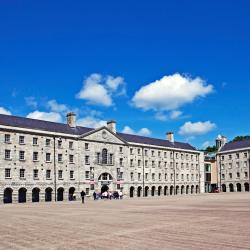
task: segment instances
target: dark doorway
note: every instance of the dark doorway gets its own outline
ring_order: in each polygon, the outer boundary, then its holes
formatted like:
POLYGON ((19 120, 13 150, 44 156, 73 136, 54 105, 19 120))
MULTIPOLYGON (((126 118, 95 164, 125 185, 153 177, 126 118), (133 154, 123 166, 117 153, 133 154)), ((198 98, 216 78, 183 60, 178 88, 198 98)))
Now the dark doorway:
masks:
POLYGON ((10 188, 6 188, 4 191, 4 203, 12 203, 12 194, 13 190, 10 188))
POLYGON ((38 188, 33 188, 32 193, 32 202, 39 202, 39 197, 40 189, 38 188))
POLYGON ((141 195, 142 187, 138 187, 137 190, 137 197, 141 197, 141 195))
POLYGON ((189 194, 189 185, 187 185, 186 188, 186 194, 189 194))
POLYGON ((58 188, 57 193, 57 201, 63 201, 64 197, 64 189, 62 188, 58 188))
POLYGON ((134 196, 134 187, 132 187, 134 186, 130 187, 130 197, 133 198, 134 196))
POLYGON ((244 184, 245 190, 245 192, 249 192, 249 184, 247 183, 244 184))
POLYGON ((109 190, 109 186, 105 184, 105 186, 104 184, 101 188, 101 193, 107 192, 109 190))
POLYGON ((181 187, 181 194, 184 194, 184 190, 185 188, 183 184, 181 187))
POLYGON ((165 196, 168 195, 168 187, 166 185, 164 188, 164 194, 165 196))
POLYGON ((75 188, 73 187, 72 186, 69 190, 69 196, 68 197, 69 201, 73 201, 74 199, 75 188))
POLYGON ((174 195, 173 194, 174 187, 172 185, 170 188, 170 195, 174 195))
POLYGON ((20 188, 18 192, 18 202, 21 203, 25 203, 26 201, 26 194, 27 190, 24 188, 20 188))
POLYGON ((49 187, 45 189, 45 201, 47 202, 51 202, 52 200, 52 188, 49 187))
POLYGON ((226 192, 226 185, 224 184, 221 185, 222 191, 222 192, 226 192))
POLYGON ((236 184, 237 190, 237 192, 241 192, 241 184, 239 183, 236 184))
POLYGON ((147 197, 148 196, 149 188, 147 185, 145 188, 145 197, 147 197))
POLYGON ((162 192, 162 187, 160 185, 158 188, 158 196, 160 196, 162 192))
POLYGON ((234 192, 234 187, 232 183, 231 184, 230 182, 229 187, 230 192, 234 192))
POLYGON ((199 193, 199 187, 200 186, 196 185, 196 194, 199 193))

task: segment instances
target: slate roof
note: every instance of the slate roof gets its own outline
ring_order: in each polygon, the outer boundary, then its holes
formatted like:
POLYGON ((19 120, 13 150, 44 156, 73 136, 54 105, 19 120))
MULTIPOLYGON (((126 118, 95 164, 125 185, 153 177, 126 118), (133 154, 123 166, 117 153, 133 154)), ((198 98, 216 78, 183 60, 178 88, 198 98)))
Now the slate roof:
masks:
MULTIPOLYGON (((61 133, 75 135, 81 135, 95 130, 93 128, 89 128, 78 126, 76 128, 72 128, 66 124, 52 122, 41 120, 27 118, 0 114, 0 125, 10 126, 22 128, 39 130, 57 133, 61 133)), ((151 145, 182 149, 191 150, 196 150, 194 147, 187 143, 176 142, 172 143, 166 140, 160 139, 141 136, 122 133, 116 133, 119 137, 128 142, 134 143, 138 143, 151 145)))
POLYGON ((218 151, 221 152, 232 150, 235 150, 243 148, 247 148, 250 147, 250 139, 244 139, 244 140, 232 142, 227 143, 218 151))

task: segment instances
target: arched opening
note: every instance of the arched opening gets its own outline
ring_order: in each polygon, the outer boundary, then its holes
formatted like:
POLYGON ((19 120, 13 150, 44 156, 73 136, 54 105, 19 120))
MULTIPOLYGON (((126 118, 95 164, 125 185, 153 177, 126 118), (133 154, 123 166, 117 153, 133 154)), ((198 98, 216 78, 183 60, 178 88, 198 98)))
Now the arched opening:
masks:
POLYGON ((230 183, 229 186, 229 190, 230 192, 234 192, 234 187, 232 183, 230 183))
POLYGON ((148 196, 149 188, 147 185, 145 188, 145 197, 147 197, 148 196))
POLYGON ((109 190, 109 186, 105 184, 103 185, 102 185, 101 189, 101 193, 107 192, 109 190))
POLYGON ((105 147, 102 151, 102 164, 107 164, 108 162, 108 152, 106 148, 105 147))
POLYGON ((249 183, 244 183, 245 192, 249 192, 249 183))
POLYGON ((164 196, 168 195, 168 186, 165 186, 164 189, 164 196))
POLYGON ((181 194, 184 194, 185 192, 185 188, 183 184, 181 187, 181 194))
POLYGON ((195 193, 194 192, 194 185, 192 185, 191 188, 191 194, 195 193))
POLYGON ((222 192, 226 192, 226 185, 224 184, 221 185, 222 192))
POLYGON ((179 186, 177 184, 176 189, 176 195, 179 194, 179 186))
POLYGON ((173 194, 174 187, 172 185, 170 188, 170 195, 174 195, 173 194))
POLYGON ((130 186, 130 198, 133 198, 134 196, 134 189, 136 189, 132 186, 131 188, 130 186))
POLYGON ((47 202, 51 202, 52 200, 52 188, 49 187, 45 189, 45 201, 47 202))
POLYGON ((158 188, 158 196, 160 196, 162 192, 162 187, 160 185, 158 188))
POLYGON ((26 201, 26 194, 27 190, 24 188, 20 188, 18 191, 18 202, 21 203, 25 203, 26 201))
POLYGON ((40 196, 39 198, 40 190, 39 188, 33 188, 32 191, 32 202, 39 202, 39 201, 40 196))
POLYGON ((69 190, 69 192, 68 197, 69 201, 73 201, 75 199, 74 195, 75 191, 75 188, 74 187, 70 187, 69 190))
POLYGON ((199 187, 200 186, 196 185, 196 194, 200 193, 199 192, 199 187))
POLYGON ((155 194, 155 186, 153 186, 151 190, 151 196, 154 196, 155 194))
POLYGON ((6 188, 4 191, 4 197, 3 202, 6 203, 12 203, 12 194, 13 190, 10 188, 6 188))
POLYGON ((241 185, 242 184, 238 183, 236 184, 237 192, 241 192, 241 185))
POLYGON ((61 187, 57 189, 57 201, 63 201, 64 199, 64 189, 61 187))
POLYGON ((189 185, 187 185, 186 188, 186 194, 189 194, 189 185))
POLYGON ((142 187, 140 185, 137 189, 137 197, 141 197, 142 187))

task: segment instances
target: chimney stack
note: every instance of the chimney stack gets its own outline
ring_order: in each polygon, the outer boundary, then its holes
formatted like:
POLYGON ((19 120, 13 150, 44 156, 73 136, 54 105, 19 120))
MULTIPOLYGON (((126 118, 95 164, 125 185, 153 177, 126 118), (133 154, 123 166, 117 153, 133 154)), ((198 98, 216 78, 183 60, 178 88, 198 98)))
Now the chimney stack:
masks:
POLYGON ((170 142, 174 143, 174 133, 172 132, 167 132, 166 135, 166 140, 170 141, 170 142))
POLYGON ((114 120, 109 120, 111 121, 107 121, 107 128, 114 133, 116 133, 116 121, 114 120))
POLYGON ((227 142, 227 138, 224 136, 218 135, 218 137, 216 139, 216 147, 219 151, 221 147, 222 148, 227 142))
POLYGON ((76 126, 76 114, 74 112, 71 112, 67 113, 67 123, 71 128, 75 128, 76 126))

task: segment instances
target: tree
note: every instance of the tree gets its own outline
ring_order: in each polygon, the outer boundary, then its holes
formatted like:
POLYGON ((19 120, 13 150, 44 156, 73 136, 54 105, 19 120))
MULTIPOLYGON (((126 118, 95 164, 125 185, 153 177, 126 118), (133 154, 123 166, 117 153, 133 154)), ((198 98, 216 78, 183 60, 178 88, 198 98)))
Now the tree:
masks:
POLYGON ((209 146, 203 151, 211 153, 216 152, 217 152, 217 149, 215 145, 213 146, 209 146))
POLYGON ((247 139, 250 139, 250 136, 248 135, 246 136, 237 136, 232 140, 233 142, 240 141, 247 139))

